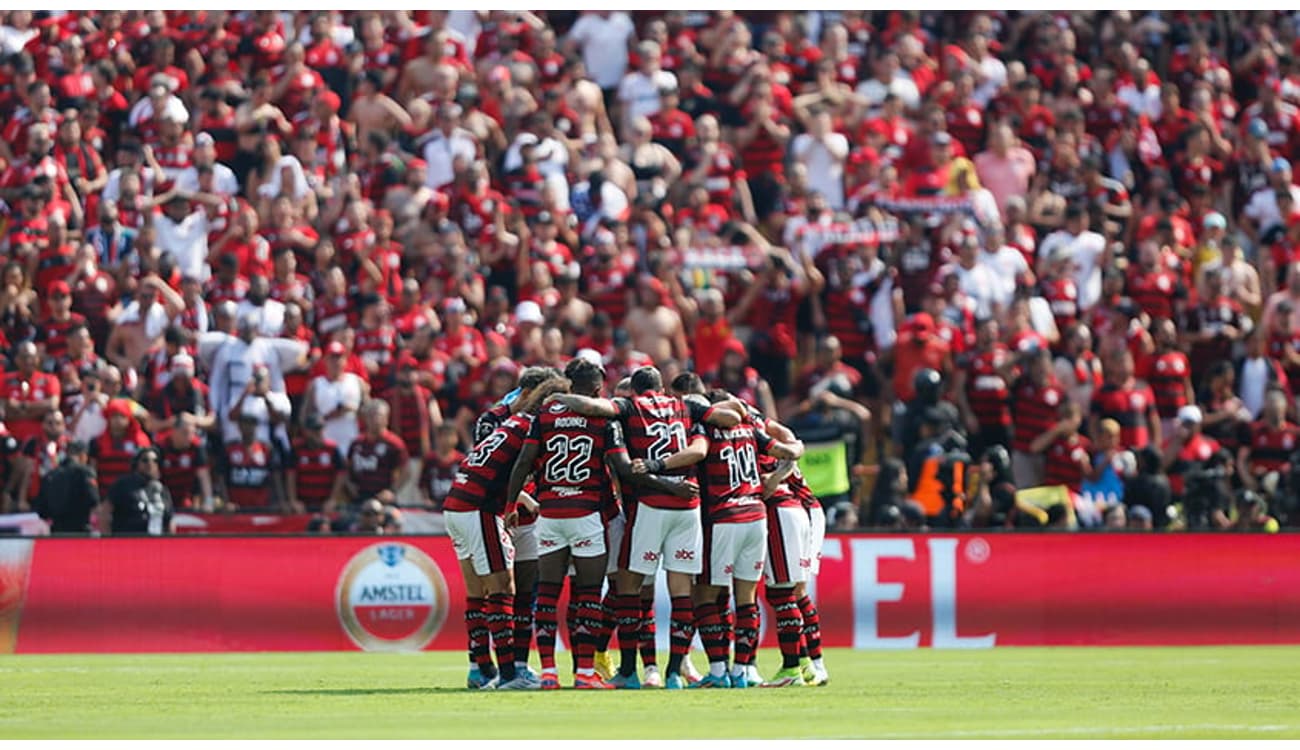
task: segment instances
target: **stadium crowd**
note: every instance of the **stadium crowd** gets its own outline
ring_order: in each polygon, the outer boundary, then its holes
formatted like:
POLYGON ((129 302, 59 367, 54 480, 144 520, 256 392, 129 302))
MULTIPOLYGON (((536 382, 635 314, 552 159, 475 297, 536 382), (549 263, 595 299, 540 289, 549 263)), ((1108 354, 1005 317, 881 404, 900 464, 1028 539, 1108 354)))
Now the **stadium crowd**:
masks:
POLYGON ((1300 195, 1291 162, 1300 155, 1300 17, 1292 12, 868 12, 138 11, 40 12, 0 11, 1 346, 5 362, 2 513, 36 508, 57 532, 163 532, 178 509, 314 512, 313 529, 370 532, 400 529, 402 507, 441 510, 480 415, 515 389, 522 368, 587 359, 604 365, 606 389, 651 363, 668 383, 687 370, 790 426, 808 446, 829 445, 830 476, 816 477, 832 528, 1016 527, 1271 530, 1300 522, 1295 395, 1300 394, 1300 195))

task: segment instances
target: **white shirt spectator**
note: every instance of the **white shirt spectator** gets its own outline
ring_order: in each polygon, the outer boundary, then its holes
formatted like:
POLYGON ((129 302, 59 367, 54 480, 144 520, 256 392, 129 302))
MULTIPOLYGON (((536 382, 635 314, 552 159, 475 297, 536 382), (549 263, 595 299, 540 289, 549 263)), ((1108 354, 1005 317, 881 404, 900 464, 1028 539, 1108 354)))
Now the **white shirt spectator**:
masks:
POLYGON ((628 41, 636 34, 634 25, 627 12, 615 11, 604 17, 598 12, 585 13, 579 18, 570 31, 568 37, 576 43, 581 51, 587 73, 602 89, 609 90, 617 88, 626 71, 628 63, 628 41))
POLYGON ((226 419, 230 409, 238 400, 252 377, 254 366, 265 365, 268 370, 270 391, 280 393, 285 391, 284 372, 296 363, 306 354, 307 346, 304 342, 283 338, 256 338, 250 343, 236 337, 228 339, 216 352, 211 370, 210 387, 210 405, 223 426, 223 440, 227 442, 238 439, 238 424, 226 419))
POLYGON ((427 162, 426 185, 430 188, 436 190, 451 183, 455 177, 455 163, 458 158, 467 164, 477 157, 477 143, 472 133, 457 127, 449 136, 440 130, 435 131, 423 148, 423 158, 427 162))
POLYGON ((892 93, 898 97, 907 109, 916 109, 920 104, 920 94, 919 89, 907 73, 899 71, 888 85, 884 84, 874 77, 860 83, 855 90, 857 94, 866 99, 870 110, 874 111, 880 106, 887 94, 892 93))
POLYGON ((664 88, 677 88, 677 77, 671 72, 660 70, 652 75, 647 75, 639 71, 633 71, 624 76, 619 84, 617 96, 624 109, 624 119, 627 123, 639 116, 648 117, 658 113, 660 109, 660 100, 659 89, 664 88))
MULTIPOLYGON (((149 96, 144 96, 132 108, 128 116, 128 124, 133 129, 139 127, 141 123, 154 116, 154 108, 149 96)), ((182 101, 174 95, 170 95, 164 105, 164 112, 160 114, 160 119, 162 114, 170 115, 174 119, 181 123, 189 123, 189 113, 182 101)))
POLYGON ((282 335, 285 309, 285 305, 277 300, 267 299, 259 306, 244 298, 239 304, 237 315, 240 319, 249 314, 257 315, 259 322, 258 335, 269 337, 276 337, 282 335))
MULTIPOLYGON (((233 171, 225 165, 216 162, 213 166, 213 188, 216 194, 225 197, 235 196, 241 192, 238 180, 233 171)), ((176 184, 179 190, 191 193, 200 192, 198 178, 198 169, 192 166, 181 171, 176 178, 176 184)))
POLYGON ((1007 79, 1007 73, 1005 64, 993 54, 986 54, 979 64, 980 72, 980 80, 972 95, 972 99, 979 107, 984 108, 995 96, 1007 79))
POLYGON ((1098 233, 1086 230, 1075 237, 1065 230, 1059 230, 1049 234, 1040 244, 1037 256, 1041 259, 1050 257, 1059 249, 1063 249, 1074 262, 1076 270, 1074 279, 1079 291, 1078 305, 1083 309, 1091 308, 1100 299, 1101 289, 1101 269, 1098 262, 1105 252, 1106 246, 1104 237, 1098 233))
POLYGON ((1013 301, 1017 285, 1017 280, 1030 269, 1021 251, 1008 245, 1004 245, 995 251, 981 253, 979 264, 986 266, 993 271, 997 281, 995 300, 999 305, 1008 306, 1013 301))
MULTIPOLYGON (((1254 192, 1243 210, 1243 214, 1254 222, 1260 236, 1274 226, 1282 224, 1282 218, 1277 203, 1274 187, 1270 186, 1254 192)), ((1300 205, 1300 187, 1293 184, 1289 188, 1294 205, 1300 205)))
POLYGON ((360 430, 356 411, 360 408, 364 389, 360 378, 353 373, 344 372, 338 381, 332 382, 325 376, 317 376, 311 382, 307 391, 312 394, 314 411, 321 416, 324 422, 323 436, 337 444, 341 452, 346 455, 349 447, 359 434, 360 430), (332 419, 324 419, 341 406, 350 410, 332 419))
MULTIPOLYGON (((263 398, 251 396, 245 398, 241 411, 242 415, 257 418, 257 423, 255 439, 270 444, 273 435, 281 445, 287 445, 287 434, 283 422, 289 419, 292 409, 291 401, 286 393, 272 390, 263 398), (271 428, 271 417, 273 412, 280 417, 282 423, 273 432, 271 428)), ((223 440, 228 443, 239 439, 238 421, 227 423, 223 433, 223 440)))
POLYGON ((207 262, 209 225, 208 219, 201 207, 190 213, 179 222, 174 221, 164 213, 156 214, 154 222, 158 246, 164 252, 171 252, 176 261, 177 267, 182 274, 205 282, 210 276, 210 267, 207 262))
POLYGON ((992 269, 983 262, 976 262, 973 267, 967 269, 955 263, 950 266, 951 272, 959 279, 959 288, 976 306, 975 313, 976 319, 992 316, 993 305, 997 302, 1001 283, 992 269))
POLYGON ((842 134, 831 132, 822 140, 809 133, 804 133, 795 137, 791 143, 790 151, 794 158, 806 166, 810 187, 823 195, 831 209, 836 211, 843 210, 845 200, 843 180, 844 164, 849 152, 849 144, 847 138, 842 134))

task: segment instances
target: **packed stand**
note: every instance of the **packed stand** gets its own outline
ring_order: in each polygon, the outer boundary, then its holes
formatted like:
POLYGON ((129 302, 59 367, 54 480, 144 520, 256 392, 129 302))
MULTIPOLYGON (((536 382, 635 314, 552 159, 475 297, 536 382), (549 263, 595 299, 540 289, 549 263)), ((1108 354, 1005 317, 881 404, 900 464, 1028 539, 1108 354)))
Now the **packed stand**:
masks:
POLYGON ((0 198, 4 201, 0 322, 5 358, 3 512, 36 508, 57 532, 165 532, 179 509, 313 513, 313 530, 398 531, 402 508, 440 510, 479 415, 515 388, 521 368, 587 358, 603 363, 611 386, 643 364, 658 365, 666 382, 689 369, 833 450, 823 498, 832 526, 1270 529, 1297 523, 1296 394, 1300 394, 1300 196, 1291 165, 1300 144, 1300 40, 1293 12, 547 12, 109 11, 50 13, 0 12, 0 198))

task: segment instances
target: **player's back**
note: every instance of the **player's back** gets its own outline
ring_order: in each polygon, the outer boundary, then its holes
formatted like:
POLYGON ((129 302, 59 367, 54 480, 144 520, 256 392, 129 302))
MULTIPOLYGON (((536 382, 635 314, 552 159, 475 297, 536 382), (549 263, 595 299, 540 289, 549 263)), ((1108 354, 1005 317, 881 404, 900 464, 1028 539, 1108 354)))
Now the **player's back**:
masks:
MULTIPOLYGON (((663 460, 685 449, 695 428, 686 404, 680 398, 660 393, 645 393, 630 399, 615 399, 614 403, 625 426, 628 451, 632 457, 650 460, 663 460)), ((624 490, 637 502, 666 509, 690 509, 699 507, 699 498, 683 498, 637 487, 628 487, 624 490)), ((683 476, 694 484, 692 467, 662 472, 667 476, 683 476)))
POLYGON ((731 427, 710 426, 705 430, 711 444, 701 472, 701 490, 707 520, 713 523, 738 523, 763 519, 766 511, 762 498, 762 486, 759 470, 759 456, 765 454, 772 440, 747 421, 731 427))
POLYGON ((534 467, 540 516, 552 518, 578 517, 599 511, 606 502, 610 484, 605 458, 611 451, 625 451, 621 425, 616 420, 584 416, 555 402, 542 411, 534 422, 527 441, 537 443, 538 454, 534 467))
POLYGON ((513 465, 532 426, 533 415, 520 413, 509 417, 474 446, 473 450, 460 462, 443 509, 457 511, 481 510, 498 514, 504 511, 506 504, 505 494, 513 465))

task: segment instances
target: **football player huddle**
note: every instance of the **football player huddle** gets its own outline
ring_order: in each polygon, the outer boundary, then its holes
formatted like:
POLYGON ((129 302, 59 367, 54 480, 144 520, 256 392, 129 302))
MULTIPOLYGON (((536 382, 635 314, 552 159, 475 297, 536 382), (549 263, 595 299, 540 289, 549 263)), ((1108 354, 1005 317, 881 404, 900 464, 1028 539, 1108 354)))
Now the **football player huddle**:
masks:
POLYGON ((818 572, 825 522, 821 507, 796 468, 804 446, 788 428, 724 391, 707 391, 698 375, 684 372, 665 388, 659 370, 644 366, 615 386, 613 399, 603 398, 606 374, 600 364, 578 357, 561 372, 543 367, 525 368, 514 391, 478 418, 474 447, 458 468, 443 512, 466 585, 465 620, 470 662, 468 688, 505 690, 560 689, 556 647, 562 613, 573 660, 573 687, 583 689, 791 687, 826 684, 819 619, 806 584, 818 572), (773 615, 783 665, 767 681, 760 677, 755 659, 760 633, 759 580, 773 615), (670 657, 662 675, 657 662, 654 616, 654 578, 662 566, 671 602, 670 657), (710 663, 707 674, 697 673, 688 655, 697 632, 710 663), (540 675, 528 666, 534 633, 541 664, 540 675), (615 668, 610 646, 616 635, 620 659, 615 668), (568 597, 563 613, 559 604, 567 581, 568 597))

